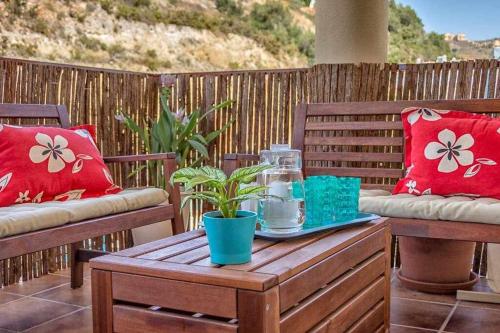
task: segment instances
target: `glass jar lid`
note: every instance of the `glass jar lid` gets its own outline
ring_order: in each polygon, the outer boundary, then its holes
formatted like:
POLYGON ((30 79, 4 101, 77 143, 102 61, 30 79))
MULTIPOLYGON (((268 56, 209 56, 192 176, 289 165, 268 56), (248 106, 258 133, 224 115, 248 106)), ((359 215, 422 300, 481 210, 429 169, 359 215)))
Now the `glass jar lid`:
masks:
POLYGON ((296 149, 291 149, 288 144, 272 144, 270 150, 262 150, 260 154, 260 162, 263 164, 270 164, 282 168, 296 168, 301 169, 302 166, 301 151, 296 149))

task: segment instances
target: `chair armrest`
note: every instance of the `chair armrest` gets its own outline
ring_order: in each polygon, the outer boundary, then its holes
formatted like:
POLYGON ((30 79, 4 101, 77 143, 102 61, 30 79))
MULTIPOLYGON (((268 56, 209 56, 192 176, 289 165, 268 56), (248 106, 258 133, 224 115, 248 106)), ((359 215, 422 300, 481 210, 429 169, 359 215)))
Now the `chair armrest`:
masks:
POLYGON ((160 160, 175 159, 176 157, 175 153, 159 153, 155 154, 147 154, 131 155, 117 156, 107 157, 103 157, 104 163, 117 163, 134 162, 143 161, 160 160))
POLYGON ((241 166, 241 162, 244 161, 259 161, 260 159, 259 155, 255 154, 237 154, 234 153, 230 154, 225 154, 224 156, 223 165, 223 169, 224 173, 228 176, 235 170, 241 166))

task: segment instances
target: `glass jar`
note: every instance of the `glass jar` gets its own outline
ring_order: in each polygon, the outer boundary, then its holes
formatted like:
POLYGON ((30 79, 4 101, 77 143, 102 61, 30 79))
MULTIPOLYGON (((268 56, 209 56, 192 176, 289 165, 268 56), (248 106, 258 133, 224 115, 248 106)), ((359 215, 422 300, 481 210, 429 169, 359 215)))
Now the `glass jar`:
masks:
POLYGON ((263 231, 283 233, 301 231, 304 220, 304 190, 302 169, 301 150, 290 149, 288 145, 272 145, 270 150, 265 150, 261 152, 261 163, 273 165, 275 167, 263 171, 260 178, 260 184, 267 186, 265 193, 267 196, 259 200, 258 205, 258 219, 263 231))

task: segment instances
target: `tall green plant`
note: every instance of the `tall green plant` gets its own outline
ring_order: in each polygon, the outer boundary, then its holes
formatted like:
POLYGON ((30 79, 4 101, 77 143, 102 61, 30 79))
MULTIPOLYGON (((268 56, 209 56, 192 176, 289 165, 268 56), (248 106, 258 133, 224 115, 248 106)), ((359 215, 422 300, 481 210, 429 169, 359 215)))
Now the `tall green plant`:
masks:
MULTIPOLYGON (((175 152, 177 163, 179 167, 195 167, 201 165, 202 161, 209 158, 209 145, 218 137, 231 126, 235 119, 232 119, 220 129, 205 134, 200 128, 200 124, 211 113, 218 112, 231 105, 232 101, 229 100, 212 107, 203 114, 200 109, 188 114, 182 108, 174 112, 171 111, 168 101, 170 96, 170 89, 167 87, 162 87, 160 93, 160 101, 161 109, 157 119, 150 118, 137 122, 129 115, 123 112, 118 112, 116 119, 122 123, 133 132, 137 134, 146 153, 158 153, 175 152), (198 157, 192 160, 192 152, 198 153, 198 157)), ((150 162, 145 166, 134 170, 134 175, 147 167, 153 177, 158 174, 158 169, 160 165, 156 162, 150 162)))
POLYGON ((172 176, 170 180, 172 184, 177 183, 184 184, 186 190, 193 190, 191 194, 183 199, 182 207, 190 200, 200 199, 214 205, 221 213, 224 218, 234 218, 240 206, 241 202, 261 198, 266 187, 262 185, 253 185, 242 188, 239 184, 249 184, 254 181, 257 175, 263 171, 272 167, 271 165, 259 165, 242 168, 235 170, 228 178, 222 170, 208 166, 204 166, 199 168, 184 168, 176 171, 172 176), (197 185, 202 185, 204 190, 194 190, 201 187, 197 185))

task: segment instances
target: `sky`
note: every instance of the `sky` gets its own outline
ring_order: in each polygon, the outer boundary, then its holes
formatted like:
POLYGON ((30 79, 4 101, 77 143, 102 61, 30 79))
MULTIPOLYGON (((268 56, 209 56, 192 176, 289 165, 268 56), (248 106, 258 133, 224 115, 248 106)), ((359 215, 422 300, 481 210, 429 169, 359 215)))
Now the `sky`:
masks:
POLYGON ((395 0, 398 2, 406 5, 410 5, 417 13, 424 23, 426 31, 434 31, 440 33, 465 33, 468 39, 477 40, 490 39, 496 37, 500 37, 500 0, 395 0))

